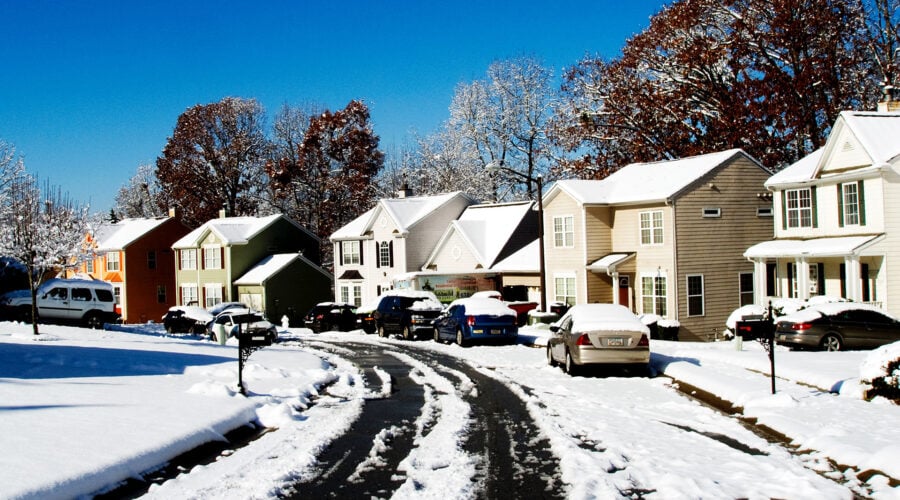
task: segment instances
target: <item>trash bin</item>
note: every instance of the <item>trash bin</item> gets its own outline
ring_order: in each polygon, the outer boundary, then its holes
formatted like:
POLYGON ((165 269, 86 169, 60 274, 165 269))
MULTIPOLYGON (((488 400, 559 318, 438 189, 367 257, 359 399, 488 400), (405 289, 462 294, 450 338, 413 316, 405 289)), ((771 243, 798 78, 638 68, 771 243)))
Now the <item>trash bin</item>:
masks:
POLYGON ((656 324, 658 325, 659 335, 662 340, 678 341, 678 335, 680 327, 680 323, 675 320, 661 320, 656 324))
POLYGON ((224 324, 215 324, 214 329, 217 340, 220 345, 225 345, 227 340, 227 336, 225 332, 224 324))

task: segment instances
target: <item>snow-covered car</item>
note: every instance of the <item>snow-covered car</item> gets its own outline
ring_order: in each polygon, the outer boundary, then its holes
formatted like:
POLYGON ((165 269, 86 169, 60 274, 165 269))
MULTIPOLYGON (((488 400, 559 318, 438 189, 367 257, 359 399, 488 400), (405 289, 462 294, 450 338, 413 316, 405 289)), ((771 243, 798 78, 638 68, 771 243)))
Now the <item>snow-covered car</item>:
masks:
POLYGON ((813 305, 801 310, 777 319, 775 327, 775 339, 778 344, 794 347, 820 349, 828 351, 837 351, 847 348, 872 348, 895 342, 900 340, 900 321, 874 306, 859 303, 843 302, 834 302, 813 305))
POLYGON ((165 328, 168 333, 202 333, 206 330, 207 326, 213 319, 213 315, 203 308, 196 306, 172 306, 161 319, 165 328))
POLYGON ((212 340, 217 341, 217 328, 220 324, 227 337, 231 337, 239 335, 250 335, 255 336, 264 335, 269 341, 274 342, 277 338, 277 330, 274 324, 265 319, 261 313, 245 308, 239 308, 237 309, 227 309, 215 317, 211 323, 208 332, 212 340))
POLYGON ((650 351, 649 346, 649 329, 637 316, 624 306, 613 304, 578 304, 570 308, 550 329, 552 334, 548 340, 546 355, 549 364, 553 366, 560 363, 568 374, 573 374, 585 365, 639 365, 643 371, 649 372, 650 351))
POLYGON ((495 341, 514 342, 517 337, 518 328, 516 311, 512 309, 496 298, 487 298, 472 297, 454 300, 433 322, 433 337, 436 342, 446 341, 454 341, 461 346, 465 346, 474 341, 495 341))
POLYGON ((427 291, 403 290, 393 290, 387 292, 380 297, 378 305, 373 314, 379 336, 384 337, 390 334, 399 334, 406 340, 422 336, 432 336, 432 321, 443 311, 443 306, 433 292, 427 291))

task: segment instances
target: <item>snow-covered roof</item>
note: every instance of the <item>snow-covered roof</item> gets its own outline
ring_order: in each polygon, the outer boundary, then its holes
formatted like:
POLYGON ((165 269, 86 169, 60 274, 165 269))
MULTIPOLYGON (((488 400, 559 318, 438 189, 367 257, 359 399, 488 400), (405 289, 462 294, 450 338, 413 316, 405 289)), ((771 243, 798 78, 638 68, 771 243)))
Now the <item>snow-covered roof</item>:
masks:
POLYGON ((490 270, 500 272, 539 272, 540 265, 539 248, 539 240, 537 239, 490 267, 490 270))
POLYGON ((258 285, 265 284, 267 280, 279 273, 283 269, 298 259, 304 262, 309 266, 316 269, 330 277, 331 275, 326 271, 307 259, 299 253, 287 253, 285 254, 276 254, 265 257, 247 272, 236 280, 234 282, 235 285, 258 285))
POLYGON ((867 152, 875 165, 887 163, 900 156, 900 113, 871 112, 855 111, 842 111, 839 116, 838 120, 842 120, 867 152))
POLYGON ((256 235, 282 217, 291 222, 304 231, 308 233, 308 231, 281 214, 275 214, 263 217, 252 217, 248 216, 219 218, 210 220, 181 238, 172 245, 173 248, 195 248, 208 232, 214 232, 225 245, 245 245, 256 235))
POLYGON ((481 297, 468 297, 454 300, 448 307, 459 306, 463 306, 466 314, 470 315, 509 316, 515 317, 517 313, 501 301, 495 298, 481 297))
POLYGON ((796 184, 811 181, 814 177, 815 173, 823 154, 824 148, 820 148, 789 166, 783 169, 769 178, 765 183, 766 188, 778 185, 787 184, 796 184))
POLYGON ((545 203, 562 191, 567 193, 582 205, 601 204, 627 204, 666 200, 675 196, 693 183, 702 178, 737 155, 743 155, 753 159, 739 148, 675 160, 646 163, 633 163, 625 166, 602 180, 558 180, 546 195, 545 203))
POLYGON ((809 257, 831 257, 853 255, 858 255, 868 247, 881 239, 881 235, 868 235, 864 236, 835 237, 810 239, 806 240, 778 239, 759 243, 748 248, 743 255, 748 258, 787 258, 804 256, 809 257))
POLYGON ((160 217, 158 218, 145 218, 125 219, 115 223, 108 223, 100 225, 93 235, 93 239, 95 246, 95 250, 100 252, 124 250, 127 246, 167 221, 170 217, 160 217))
POLYGON ((374 207, 333 233, 330 238, 333 241, 349 239, 359 239, 372 227, 378 214, 383 213, 392 219, 398 231, 403 234, 407 233, 412 227, 455 198, 469 196, 459 191, 437 195, 397 198, 381 198, 374 207))
POLYGON ((635 253, 613 253, 605 256, 590 264, 587 268, 593 271, 606 272, 627 260, 635 256, 635 253))

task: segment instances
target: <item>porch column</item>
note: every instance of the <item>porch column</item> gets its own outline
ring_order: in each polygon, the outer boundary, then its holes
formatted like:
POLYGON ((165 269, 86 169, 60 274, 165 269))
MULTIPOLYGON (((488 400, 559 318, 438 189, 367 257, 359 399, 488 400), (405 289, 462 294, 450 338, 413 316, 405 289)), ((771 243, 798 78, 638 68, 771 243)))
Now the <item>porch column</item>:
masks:
POLYGON ((764 306, 767 304, 766 290, 767 288, 767 279, 766 260, 762 258, 753 258, 754 270, 754 304, 764 306))
MULTIPOLYGON (((612 280, 613 287, 612 294, 613 292, 612 303, 615 304, 620 304, 619 299, 619 289, 620 291, 618 276, 619 278, 619 273, 614 270, 609 270, 608 273, 612 280)), ((629 304, 625 304, 626 308, 629 304)))
POLYGON ((861 301, 862 297, 862 287, 859 256, 849 255, 844 258, 845 268, 845 283, 847 298, 853 301, 861 301))
POLYGON ((809 299, 810 295, 809 286, 809 263, 806 257, 799 257, 796 262, 796 274, 795 278, 797 283, 798 299, 805 300, 809 299))

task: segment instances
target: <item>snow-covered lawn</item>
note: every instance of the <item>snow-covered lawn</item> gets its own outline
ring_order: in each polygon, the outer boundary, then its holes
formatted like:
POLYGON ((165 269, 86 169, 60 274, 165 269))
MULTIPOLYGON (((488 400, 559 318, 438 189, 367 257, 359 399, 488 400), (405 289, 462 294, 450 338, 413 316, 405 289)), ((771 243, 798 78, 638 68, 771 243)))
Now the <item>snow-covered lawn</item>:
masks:
MULTIPOLYGON (((404 341, 380 339, 357 332, 314 335, 302 328, 282 333, 299 345, 275 345, 253 353, 243 372, 248 398, 236 393, 237 345, 222 346, 197 338, 162 335, 160 326, 129 328, 124 332, 42 325, 40 340, 34 340, 29 326, 0 322, 0 416, 5 431, 0 435, 0 498, 67 498, 92 493, 163 463, 179 454, 253 420, 278 429, 222 459, 150 489, 150 496, 161 498, 241 498, 277 496, 285 486, 314 474, 315 457, 329 442, 349 429, 369 396, 358 369, 340 356, 340 342, 377 342, 395 346, 399 358, 415 367, 425 383, 440 388, 443 395, 429 404, 443 404, 448 425, 457 430, 466 417, 461 396, 468 388, 443 387, 442 374, 403 354, 404 341), (318 345, 335 346, 326 354, 318 345), (462 406, 453 413, 448 405, 462 406)), ((858 376, 867 352, 820 353, 777 351, 777 395, 770 395, 768 356, 756 343, 746 343, 740 352, 729 342, 705 344, 651 341, 652 362, 659 371, 733 403, 747 416, 791 438, 800 449, 811 450, 799 459, 749 432, 736 418, 722 416, 672 390, 669 378, 569 377, 546 365, 543 349, 524 346, 478 346, 467 349, 416 341, 415 346, 450 353, 508 385, 526 401, 537 425, 560 459, 562 476, 573 498, 621 496, 632 485, 650 485, 661 497, 849 497, 850 491, 808 470, 822 470, 868 496, 900 498, 900 487, 891 488, 883 474, 857 478, 857 473, 871 469, 900 478, 900 407, 884 401, 865 402, 858 376)), ((429 469, 413 466, 441 460, 453 463, 454 457, 435 455, 447 442, 438 435, 423 437, 406 462, 407 475, 417 475, 435 496, 442 486, 428 480, 429 469)), ((526 327, 522 336, 540 344, 544 331, 526 327)), ((466 475, 473 467, 463 456, 454 470, 466 475)), ((400 489, 399 497, 423 494, 400 489)))

